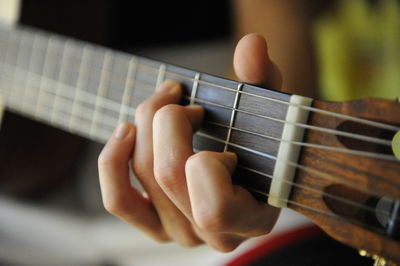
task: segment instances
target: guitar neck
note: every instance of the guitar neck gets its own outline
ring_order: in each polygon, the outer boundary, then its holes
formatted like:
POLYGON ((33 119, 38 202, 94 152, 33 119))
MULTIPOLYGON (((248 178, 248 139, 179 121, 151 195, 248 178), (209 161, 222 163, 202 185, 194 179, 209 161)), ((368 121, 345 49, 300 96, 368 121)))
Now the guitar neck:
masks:
POLYGON ((259 196, 268 192, 269 184, 274 172, 276 159, 280 148, 280 142, 291 96, 287 94, 277 92, 168 64, 86 43, 31 29, 2 27, 0 31, 0 92, 5 97, 7 109, 100 142, 105 142, 110 136, 117 124, 125 121, 134 122, 135 108, 153 93, 156 87, 165 79, 173 79, 182 83, 184 90, 183 104, 200 104, 206 108, 206 117, 202 128, 194 138, 195 149, 221 151, 228 150, 237 152, 241 160, 242 171, 247 171, 246 179, 238 182, 243 182, 259 196))

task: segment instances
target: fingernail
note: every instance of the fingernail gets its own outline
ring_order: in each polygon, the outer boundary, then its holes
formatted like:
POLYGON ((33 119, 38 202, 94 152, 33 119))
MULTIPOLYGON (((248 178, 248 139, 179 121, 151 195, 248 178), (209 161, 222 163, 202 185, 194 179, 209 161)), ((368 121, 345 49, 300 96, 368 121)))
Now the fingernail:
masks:
POLYGON ((192 104, 188 105, 185 107, 196 110, 199 109, 203 109, 203 107, 197 104, 192 104))
POLYGON ((124 139, 129 133, 131 128, 129 124, 125 123, 121 124, 116 128, 116 129, 114 133, 114 137, 117 139, 124 139))
POLYGON ((173 80, 165 80, 157 89, 156 87, 156 92, 163 92, 174 93, 180 90, 180 83, 177 82, 173 80))

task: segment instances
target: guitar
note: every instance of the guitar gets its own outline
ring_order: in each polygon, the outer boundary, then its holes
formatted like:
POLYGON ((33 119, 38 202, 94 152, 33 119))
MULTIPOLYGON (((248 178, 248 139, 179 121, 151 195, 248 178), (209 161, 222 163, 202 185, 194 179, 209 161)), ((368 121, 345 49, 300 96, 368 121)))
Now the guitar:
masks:
POLYGON ((175 79, 184 85, 184 97, 181 104, 195 103, 204 106, 206 113, 202 128, 194 135, 194 145, 196 150, 232 151, 239 155, 239 163, 233 181, 245 187, 259 199, 277 207, 292 209, 308 217, 332 237, 359 250, 365 255, 370 254, 376 258, 378 263, 389 261, 400 263, 400 158, 399 154, 400 102, 378 99, 365 99, 348 102, 325 102, 265 89, 133 55, 107 49, 102 47, 25 27, 12 27, 2 25, 0 29, 0 94, 4 99, 6 108, 11 111, 99 142, 105 142, 118 123, 125 121, 134 122, 135 107, 153 93, 155 87, 166 79, 175 79))

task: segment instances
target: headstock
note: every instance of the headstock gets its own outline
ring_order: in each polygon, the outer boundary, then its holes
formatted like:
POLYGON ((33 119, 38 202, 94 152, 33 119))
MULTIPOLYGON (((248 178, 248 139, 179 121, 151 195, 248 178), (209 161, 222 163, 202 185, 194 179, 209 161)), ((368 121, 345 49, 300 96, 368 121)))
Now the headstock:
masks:
POLYGON ((334 134, 312 129, 307 130, 304 142, 322 145, 327 148, 323 149, 312 147, 303 147, 299 163, 302 167, 297 170, 295 181, 288 206, 308 217, 334 238, 357 249, 366 251, 372 254, 377 254, 389 260, 400 263, 400 159, 395 157, 391 146, 392 140, 400 124, 400 102, 377 99, 365 99, 348 102, 330 102, 314 101, 313 108, 329 112, 311 112, 308 124, 317 127, 333 129, 338 134, 334 134), (332 116, 330 112, 346 115, 332 116), (371 123, 363 123, 364 120, 376 121, 371 123), (387 124, 389 126, 381 126, 375 122, 387 124), (340 135, 340 132, 347 132, 351 134, 340 135), (345 116, 356 117, 354 119, 345 116))

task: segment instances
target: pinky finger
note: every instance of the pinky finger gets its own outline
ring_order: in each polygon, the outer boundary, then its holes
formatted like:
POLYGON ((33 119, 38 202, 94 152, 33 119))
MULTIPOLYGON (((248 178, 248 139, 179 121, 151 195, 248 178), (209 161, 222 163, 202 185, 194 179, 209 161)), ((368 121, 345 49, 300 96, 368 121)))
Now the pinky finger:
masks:
POLYGON ((130 224, 143 231, 155 239, 162 242, 170 240, 164 231, 158 215, 149 199, 145 197, 137 190, 131 186, 129 176, 129 161, 133 152, 135 141, 136 128, 131 124, 125 123, 119 125, 108 142, 103 149, 98 159, 99 178, 103 202, 106 210, 130 224))

